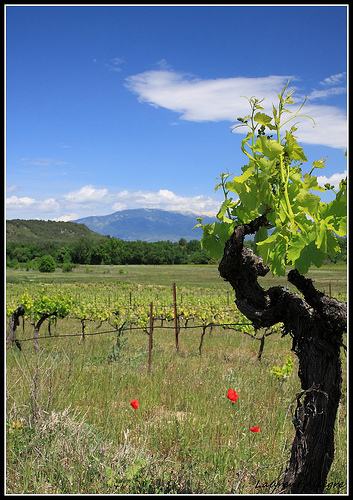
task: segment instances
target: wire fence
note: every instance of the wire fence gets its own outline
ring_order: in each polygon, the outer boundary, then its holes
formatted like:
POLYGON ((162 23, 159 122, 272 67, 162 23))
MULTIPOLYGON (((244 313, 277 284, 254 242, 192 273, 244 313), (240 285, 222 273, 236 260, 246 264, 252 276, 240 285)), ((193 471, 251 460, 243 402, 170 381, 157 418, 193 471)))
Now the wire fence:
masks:
MULTIPOLYGON (((19 306, 17 310, 13 313, 10 323, 9 333, 7 337, 7 345, 14 344, 22 351, 22 343, 33 341, 35 350, 39 352, 39 340, 56 340, 64 338, 80 337, 83 341, 86 337, 109 334, 115 334, 117 344, 119 343, 120 337, 128 331, 142 332, 147 334, 149 338, 149 361, 151 358, 153 342, 152 338, 154 330, 173 330, 175 337, 175 350, 179 351, 179 334, 181 330, 197 329, 201 330, 201 337, 199 347, 199 352, 201 356, 204 336, 207 330, 218 327, 224 329, 239 331, 249 336, 253 339, 261 342, 258 358, 260 358, 262 353, 265 337, 271 334, 272 330, 267 329, 259 337, 251 322, 242 321, 229 323, 205 320, 195 325, 188 324, 190 318, 186 318, 182 314, 178 315, 178 305, 176 295, 176 287, 173 282, 173 305, 174 317, 166 319, 162 316, 154 316, 154 304, 152 301, 149 306, 149 317, 144 326, 136 326, 131 322, 125 321, 119 326, 115 326, 111 329, 102 331, 86 332, 86 323, 87 319, 81 319, 81 333, 53 334, 50 331, 50 320, 48 324, 49 335, 39 335, 39 329, 45 320, 58 316, 53 312, 46 312, 35 325, 32 321, 33 335, 23 338, 15 338, 15 333, 16 329, 19 325, 19 318, 23 316, 23 332, 24 330, 24 320, 25 312, 23 306, 19 306), (160 325, 155 324, 160 319, 160 325), (164 324, 165 321, 170 324, 164 324)), ((105 322, 101 321, 97 329, 105 322)), ((164 306, 157 304, 158 309, 164 306)), ((229 298, 227 298, 227 304, 229 307, 229 298)), ((67 317, 67 319, 79 319, 67 317)), ((234 312, 234 309, 228 310, 234 312)))

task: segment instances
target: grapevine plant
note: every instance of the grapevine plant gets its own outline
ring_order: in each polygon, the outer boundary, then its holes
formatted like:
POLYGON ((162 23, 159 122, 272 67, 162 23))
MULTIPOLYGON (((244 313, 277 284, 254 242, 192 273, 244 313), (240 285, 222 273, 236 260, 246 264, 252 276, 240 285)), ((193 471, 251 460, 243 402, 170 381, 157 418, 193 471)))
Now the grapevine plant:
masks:
POLYGON ((214 224, 202 225, 202 217, 198 221, 203 230, 203 245, 213 257, 220 259, 219 270, 221 276, 234 288, 238 310, 258 329, 281 325, 282 334, 292 337, 292 350, 299 357, 299 373, 302 391, 296 396, 297 405, 293 417, 295 432, 289 464, 278 487, 282 493, 323 493, 327 477, 334 458, 334 427, 341 394, 342 373, 341 366, 341 350, 344 334, 347 330, 347 304, 327 296, 315 288, 311 280, 304 276, 312 264, 319 268, 328 255, 333 256, 340 251, 337 238, 347 234, 347 180, 341 180, 337 192, 332 185, 319 186, 314 171, 325 166, 325 158, 314 162, 309 172, 304 172, 303 166, 307 158, 295 135, 297 122, 292 121, 301 118, 312 119, 301 112, 305 102, 293 113, 288 109, 293 103, 293 91, 286 94, 289 81, 278 96, 278 107, 272 106, 272 117, 263 112, 262 101, 253 97, 249 98, 250 114, 243 118, 238 118, 239 124, 234 127, 245 127, 249 130, 240 144, 248 163, 241 168, 242 173, 233 177, 228 173, 221 174, 216 189, 223 189, 224 199, 214 224), (274 286, 264 291, 257 278, 272 271, 273 275, 285 275, 288 263, 292 267, 287 276, 288 281, 297 288, 301 295, 282 286, 274 286), (256 253, 244 245, 245 236, 255 234, 256 253), (335 198, 329 203, 322 202, 318 193, 332 190, 335 198))
MULTIPOLYGON (((11 315, 10 330, 7 339, 7 345, 14 341, 19 349, 21 349, 21 343, 17 340, 15 340, 15 332, 16 328, 19 324, 19 317, 22 316, 30 321, 34 328, 33 337, 35 350, 39 352, 38 336, 40 328, 45 320, 49 320, 49 329, 50 327, 50 322, 58 317, 63 318, 68 316, 72 308, 73 300, 70 296, 60 293, 54 296, 47 294, 44 288, 42 287, 39 295, 33 298, 31 296, 26 289, 22 292, 21 303, 15 310, 12 310, 11 315)), ((7 309, 7 314, 10 315, 8 308, 7 309)))
POLYGON ((345 236, 347 229, 347 180, 341 180, 337 193, 329 183, 324 188, 318 185, 317 178, 313 173, 316 168, 324 169, 326 158, 314 161, 310 173, 303 173, 302 166, 307 160, 304 150, 298 143, 294 134, 297 129, 295 124, 283 133, 284 127, 294 119, 308 116, 300 113, 305 101, 293 115, 287 106, 293 104, 292 91, 285 95, 289 81, 280 94, 278 109, 273 105, 273 117, 263 113, 262 101, 252 97, 248 99, 252 113, 244 118, 237 118, 240 123, 233 128, 246 127, 250 130, 241 143, 241 149, 248 159, 248 163, 241 168, 243 174, 231 178, 230 173, 222 173, 214 190, 222 188, 225 198, 217 215, 218 223, 203 225, 201 217, 197 226, 203 229, 203 245, 211 255, 218 259, 222 257, 225 244, 237 225, 249 223, 261 215, 266 215, 266 224, 260 227, 255 235, 255 242, 259 253, 274 275, 285 275, 285 264, 291 262, 301 275, 307 273, 311 263, 320 268, 328 254, 332 256, 341 251, 336 236, 345 236), (322 192, 332 190, 335 194, 335 199, 329 203, 325 203, 311 191, 322 192), (284 121, 286 114, 292 115, 284 121))

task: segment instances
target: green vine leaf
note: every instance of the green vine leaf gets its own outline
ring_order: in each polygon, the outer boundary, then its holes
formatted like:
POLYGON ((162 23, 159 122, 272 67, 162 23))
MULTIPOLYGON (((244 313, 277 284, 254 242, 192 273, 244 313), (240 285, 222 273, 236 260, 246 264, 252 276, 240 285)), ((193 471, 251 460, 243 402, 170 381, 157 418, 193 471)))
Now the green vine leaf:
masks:
POLYGON ((255 146, 256 150, 261 153, 270 160, 275 160, 283 150, 283 146, 274 139, 269 139, 265 136, 260 136, 257 140, 255 146))
POLYGON ((302 147, 298 145, 298 144, 295 138, 291 133, 287 132, 286 131, 285 139, 284 150, 290 158, 291 158, 296 161, 307 162, 307 158, 302 147))
POLYGON ((254 119, 257 123, 267 126, 271 123, 272 119, 272 117, 263 113, 259 112, 255 114, 254 119))
POLYGON ((248 101, 252 112, 244 118, 238 118, 242 126, 247 126, 250 130, 241 142, 241 149, 249 163, 241 168, 242 174, 230 179, 230 174, 221 174, 216 190, 222 188, 225 198, 217 215, 218 222, 212 225, 202 226, 203 230, 202 245, 215 257, 220 259, 223 254, 224 245, 234 229, 235 225, 247 223, 266 212, 268 226, 260 228, 255 235, 256 246, 265 263, 268 263, 273 274, 284 275, 287 263, 292 263, 301 274, 305 274, 311 265, 321 266, 328 254, 333 255, 341 250, 336 237, 347 234, 347 180, 341 181, 338 192, 330 185, 326 187, 335 193, 335 199, 329 203, 323 203, 318 195, 312 192, 325 192, 325 188, 318 185, 317 178, 311 174, 315 168, 324 169, 326 158, 314 161, 310 173, 302 173, 301 165, 308 161, 303 149, 294 135, 297 128, 295 123, 281 138, 281 129, 291 120, 299 118, 311 118, 303 114, 299 114, 306 101, 293 114, 287 107, 293 104, 293 90, 285 94, 289 81, 278 95, 279 99, 278 109, 272 104, 272 117, 262 112, 261 102, 252 96, 248 101), (276 131, 276 139, 265 135, 265 129, 276 131), (292 115, 282 123, 283 113, 292 115), (233 198, 228 198, 228 193, 234 193, 233 198), (269 235, 269 228, 274 230, 269 235))

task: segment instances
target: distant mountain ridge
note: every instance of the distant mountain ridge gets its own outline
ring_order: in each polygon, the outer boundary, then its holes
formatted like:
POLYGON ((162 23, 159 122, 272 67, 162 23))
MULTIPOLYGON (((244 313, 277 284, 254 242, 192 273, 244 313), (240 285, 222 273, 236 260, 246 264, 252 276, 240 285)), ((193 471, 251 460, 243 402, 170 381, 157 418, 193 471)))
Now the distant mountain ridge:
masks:
MULTIPOLYGON (((106 216, 91 216, 78 219, 72 222, 83 224, 96 233, 103 235, 107 235, 127 241, 134 241, 139 240, 148 242, 163 241, 167 241, 176 242, 183 238, 188 241, 193 240, 201 240, 202 236, 202 228, 191 229, 197 224, 196 215, 156 209, 148 209, 131 209, 119 211, 106 216)), ((216 218, 203 216, 203 224, 216 222, 216 218)))

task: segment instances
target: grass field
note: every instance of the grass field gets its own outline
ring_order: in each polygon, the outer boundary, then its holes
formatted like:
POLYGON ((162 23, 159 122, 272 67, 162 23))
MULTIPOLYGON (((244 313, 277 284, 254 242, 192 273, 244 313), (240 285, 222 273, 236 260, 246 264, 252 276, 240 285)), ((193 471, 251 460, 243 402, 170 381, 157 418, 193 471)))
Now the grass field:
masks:
MULTIPOLYGON (((259 342, 240 332, 218 328, 206 332, 201 356, 198 351, 202 329, 180 330, 179 351, 175 350, 174 329, 158 328, 154 330, 151 371, 148 370, 148 336, 142 331, 126 331, 120 340, 120 349, 113 333, 94 336, 61 338, 55 337, 80 330, 80 323, 72 319, 59 320, 53 338, 41 340, 39 353, 34 352, 32 342, 23 343, 21 352, 14 346, 7 346, 6 353, 6 489, 8 494, 124 494, 142 493, 171 494, 259 494, 276 491, 276 485, 289 457, 294 430, 291 420, 291 404, 300 390, 297 360, 291 349, 290 337, 281 338, 278 329, 266 341, 262 359, 258 360, 259 342), (294 371, 287 379, 276 379, 271 373, 272 366, 282 367, 289 355, 293 357, 294 371), (237 391, 239 398, 234 404, 226 397, 229 387, 237 391), (135 410, 129 403, 136 398, 140 406, 135 410), (260 433, 250 432, 251 426, 259 426, 260 433)), ((219 278, 216 267, 170 266, 85 266, 72 273, 55 273, 48 275, 27 271, 8 271, 8 283, 40 283, 63 279, 78 283, 121 280, 128 282, 183 286, 230 287, 219 278)), ((347 493, 347 360, 342 350, 343 392, 336 425, 336 456, 329 475, 326 493, 347 493)), ((310 272, 318 288, 332 286, 332 294, 346 292, 346 270, 327 270, 310 272)), ((100 331, 97 323, 89 325, 88 331, 100 331)))
MULTIPOLYGON (((186 266, 182 265, 166 266, 161 265, 155 266, 150 265, 142 266, 135 265, 117 266, 99 265, 101 266, 80 266, 69 273, 64 273, 59 269, 53 273, 42 273, 32 270, 26 271, 19 269, 8 269, 6 278, 8 283, 74 283, 97 282, 107 282, 118 281, 124 283, 136 283, 158 285, 170 285, 174 282, 179 286, 188 286, 221 287, 230 289, 229 285, 220 277, 217 266, 186 266)), ((314 268, 309 270, 307 277, 311 278, 318 289, 329 292, 329 283, 331 283, 332 291, 336 293, 345 292, 347 288, 347 266, 333 265, 323 267, 319 269, 314 268)), ((265 288, 279 284, 285 286, 289 285, 285 277, 273 277, 270 272, 267 277, 259 278, 261 285, 265 288)))

